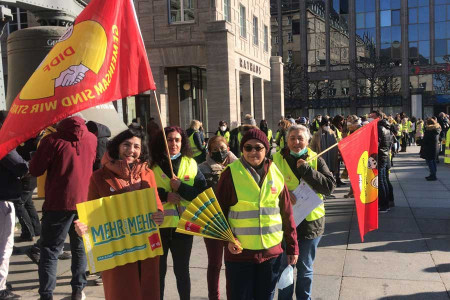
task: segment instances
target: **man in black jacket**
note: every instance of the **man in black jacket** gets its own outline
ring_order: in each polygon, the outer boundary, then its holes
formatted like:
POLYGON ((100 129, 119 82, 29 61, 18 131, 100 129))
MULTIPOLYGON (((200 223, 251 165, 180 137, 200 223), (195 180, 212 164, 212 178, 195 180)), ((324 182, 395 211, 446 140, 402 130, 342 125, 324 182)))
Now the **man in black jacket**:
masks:
POLYGON ((378 193, 379 209, 380 213, 385 213, 389 211, 389 203, 390 187, 388 181, 388 172, 390 168, 390 150, 392 146, 393 138, 392 134, 390 130, 390 125, 384 114, 380 111, 373 111, 368 118, 374 119, 379 118, 378 126, 378 193))

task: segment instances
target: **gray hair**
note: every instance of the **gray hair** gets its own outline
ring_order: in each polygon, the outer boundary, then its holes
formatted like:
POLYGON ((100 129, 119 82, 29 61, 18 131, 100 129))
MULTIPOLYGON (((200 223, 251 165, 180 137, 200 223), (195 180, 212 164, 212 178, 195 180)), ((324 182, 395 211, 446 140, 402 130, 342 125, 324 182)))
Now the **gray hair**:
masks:
POLYGON ((292 131, 296 131, 297 130, 304 134, 304 136, 308 141, 311 139, 311 135, 309 129, 303 125, 295 124, 291 126, 290 126, 287 131, 287 138, 289 137, 292 131))

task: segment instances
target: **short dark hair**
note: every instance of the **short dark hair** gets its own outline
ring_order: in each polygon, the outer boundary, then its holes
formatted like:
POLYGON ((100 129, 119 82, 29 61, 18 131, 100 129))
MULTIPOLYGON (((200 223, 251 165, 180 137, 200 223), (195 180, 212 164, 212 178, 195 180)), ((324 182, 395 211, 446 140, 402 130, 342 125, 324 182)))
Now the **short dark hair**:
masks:
POLYGON ((136 125, 132 123, 128 128, 117 135, 108 143, 107 148, 108 153, 110 157, 114 160, 119 160, 119 145, 124 141, 136 137, 141 139, 141 153, 139 158, 141 162, 148 162, 149 158, 148 144, 147 140, 147 136, 145 132, 140 125, 136 125))
MULTIPOLYGON (((163 133, 161 130, 155 136, 150 146, 151 152, 150 167, 157 165, 162 165, 168 159, 166 153, 165 143, 163 133)), ((178 126, 171 126, 169 127, 165 127, 164 130, 166 136, 173 132, 177 132, 181 135, 182 139, 181 144, 181 149, 180 153, 184 156, 192 158, 193 154, 190 145, 186 132, 178 126)))

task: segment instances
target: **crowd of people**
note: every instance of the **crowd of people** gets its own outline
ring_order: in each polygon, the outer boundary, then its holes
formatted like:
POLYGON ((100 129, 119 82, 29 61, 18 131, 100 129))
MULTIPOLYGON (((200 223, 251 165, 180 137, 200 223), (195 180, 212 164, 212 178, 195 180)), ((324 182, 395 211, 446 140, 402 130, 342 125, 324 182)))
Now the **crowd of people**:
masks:
MULTIPOLYGON (((235 244, 204 238, 208 258, 207 281, 208 299, 220 299, 219 277, 224 259, 226 270, 226 295, 228 299, 273 299, 281 273, 290 264, 298 269, 295 283, 277 291, 280 299, 311 299, 313 268, 317 248, 324 232, 326 211, 323 203, 310 212, 297 227, 294 220, 292 207, 296 202, 294 191, 303 179, 322 201, 334 197, 333 192, 336 187, 346 186, 348 175, 337 147, 316 158, 316 153, 321 153, 358 129, 378 118, 378 159, 374 161, 378 169, 379 213, 387 213, 395 204, 389 174, 397 153, 407 151, 407 146, 421 145, 420 157, 426 160, 430 173, 426 180, 435 181, 440 152, 444 153, 444 163, 450 163, 449 117, 443 114, 423 120, 400 113, 394 116, 375 111, 365 116, 323 116, 292 118, 281 118, 276 131, 272 131, 264 119, 258 124, 251 115, 246 115, 241 125, 230 130, 227 121, 220 121, 217 131, 207 140, 202 123, 194 119, 186 130, 174 125, 160 130, 156 123, 146 124, 146 130, 137 123, 130 124, 128 128, 111 139, 109 129, 102 124, 86 121, 79 115, 73 115, 48 128, 39 136, 23 144, 0 160, 0 299, 18 299, 6 282, 14 241, 15 217, 19 218, 22 233, 15 242, 35 241, 28 254, 38 265, 40 299, 53 299, 57 276, 57 264, 62 252, 65 240, 69 235, 72 278, 72 299, 85 299, 84 289, 87 283, 86 258, 82 238, 89 228, 78 220, 75 204, 112 195, 153 187, 157 189, 156 211, 151 218, 159 225, 163 251, 162 256, 131 263, 102 272, 101 277, 106 299, 164 299, 168 256, 171 252, 179 299, 190 300, 191 288, 189 265, 194 237, 176 232, 180 216, 192 200, 209 187, 213 189, 235 237, 235 244), (36 186, 44 201, 40 221, 31 197, 36 186)), ((6 112, 1 112, 0 123, 6 118, 6 112)), ((350 186, 346 197, 353 197, 350 186)))

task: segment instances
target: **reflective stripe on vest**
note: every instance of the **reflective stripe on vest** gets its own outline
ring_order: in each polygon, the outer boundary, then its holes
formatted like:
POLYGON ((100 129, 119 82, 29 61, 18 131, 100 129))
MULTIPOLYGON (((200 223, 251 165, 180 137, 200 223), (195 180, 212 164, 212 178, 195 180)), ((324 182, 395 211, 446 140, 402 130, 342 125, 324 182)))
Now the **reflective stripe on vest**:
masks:
MULTIPOLYGON (((172 228, 177 226, 179 220, 179 216, 186 208, 190 203, 190 202, 183 199, 180 202, 180 206, 178 210, 176 205, 167 202, 163 204, 164 210, 164 219, 163 223, 159 228, 172 228)), ((182 182, 190 186, 194 186, 194 180, 197 174, 197 164, 194 159, 183 156, 181 160, 177 176, 182 182)), ((154 173, 156 182, 158 188, 163 188, 167 192, 172 192, 172 189, 170 185, 170 177, 166 175, 158 165, 155 165, 152 169, 154 173)))
POLYGON ((194 134, 200 132, 196 130, 189 136, 189 140, 191 148, 193 155, 193 157, 196 157, 202 154, 202 151, 198 149, 194 141, 194 134))
POLYGON ((265 179, 260 188, 248 171, 245 168, 239 159, 229 165, 238 200, 236 204, 229 209, 228 220, 231 228, 233 232, 239 240, 244 249, 258 250, 267 249, 279 244, 283 238, 282 221, 279 205, 279 196, 284 187, 284 181, 282 173, 279 171, 275 164, 271 164, 265 179))
MULTIPOLYGON (((300 182, 299 181, 280 152, 278 152, 273 155, 273 160, 284 176, 286 185, 289 191, 292 191, 296 189, 300 182)), ((321 204, 312 211, 306 218, 307 221, 313 221, 325 216, 325 209, 324 204, 321 204)), ((317 170, 317 158, 309 163, 311 167, 315 170, 317 170)), ((317 154, 315 152, 308 148, 308 157, 313 157, 317 154)), ((323 195, 317 192, 318 197, 323 200, 323 195)))

